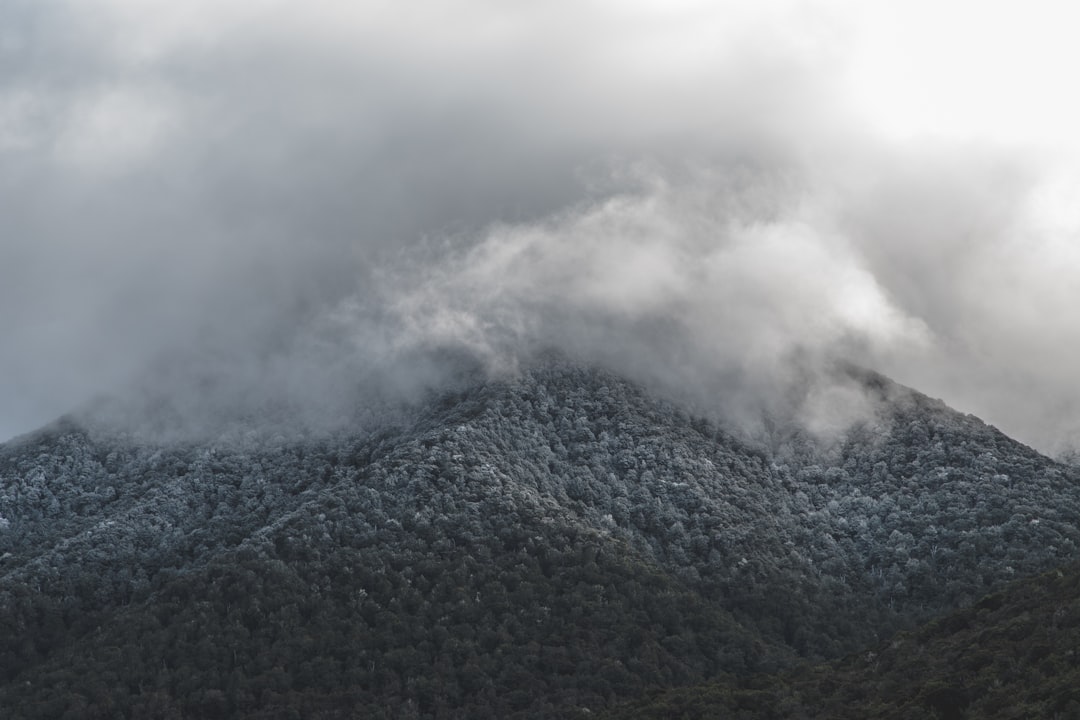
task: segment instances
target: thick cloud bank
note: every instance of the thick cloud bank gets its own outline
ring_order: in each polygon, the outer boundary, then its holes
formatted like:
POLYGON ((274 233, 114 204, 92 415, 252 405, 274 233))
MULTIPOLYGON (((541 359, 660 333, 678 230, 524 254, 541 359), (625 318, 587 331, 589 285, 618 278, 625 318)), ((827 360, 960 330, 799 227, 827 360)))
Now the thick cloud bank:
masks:
POLYGON ((283 412, 314 428, 357 419, 357 406, 416 396, 442 383, 463 358, 488 373, 508 373, 546 352, 602 363, 738 420, 786 403, 811 430, 832 431, 857 404, 843 385, 813 383, 837 360, 868 365, 968 410, 1047 451, 1063 449, 1080 437, 1080 392, 1070 380, 1080 353, 1080 325, 1070 317, 1080 302, 1080 218, 1072 208, 1080 180, 1069 154, 1010 137, 925 132, 899 133, 864 112, 901 84, 886 72, 868 95, 865 47, 880 28, 846 2, 512 3, 467 0, 444 9, 419 3, 98 1, 8 2, 0 11, 0 436, 26 432, 100 393, 137 396, 189 424, 283 412))

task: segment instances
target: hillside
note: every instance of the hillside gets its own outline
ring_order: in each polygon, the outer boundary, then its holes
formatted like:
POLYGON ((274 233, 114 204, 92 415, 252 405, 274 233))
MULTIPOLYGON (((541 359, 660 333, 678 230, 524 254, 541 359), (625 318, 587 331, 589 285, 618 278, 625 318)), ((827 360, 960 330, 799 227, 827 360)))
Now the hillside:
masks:
POLYGON ((749 445, 618 378, 600 371, 555 365, 434 399, 405 421, 370 434, 309 437, 238 436, 213 444, 153 443, 67 419, 0 448, 0 704, 19 717, 520 717, 574 717, 639 696, 646 689, 691 685, 720 675, 765 673, 858 651, 1026 576, 1075 559, 1080 541, 1080 492, 1075 469, 1055 463, 979 421, 872 374, 860 377, 876 413, 825 454, 796 433, 769 449, 749 445))
POLYGON ((1080 718, 1080 566, 1075 565, 1022 581, 909 633, 901 633, 882 645, 826 665, 802 667, 786 673, 739 678, 732 676, 710 685, 668 691, 648 700, 612 710, 602 716, 610 720, 641 720, 727 718, 781 719, 814 717, 892 720, 911 717, 968 718, 1080 718))

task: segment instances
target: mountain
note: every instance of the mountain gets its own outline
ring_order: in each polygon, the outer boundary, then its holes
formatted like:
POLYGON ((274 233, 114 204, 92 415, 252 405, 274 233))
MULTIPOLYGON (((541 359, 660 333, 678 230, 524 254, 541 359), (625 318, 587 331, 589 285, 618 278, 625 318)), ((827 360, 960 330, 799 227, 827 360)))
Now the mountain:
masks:
POLYGON ((70 418, 0 447, 0 703, 12 717, 315 718, 359 717, 485 718, 582 717, 656 689, 690 685, 720 676, 771 673, 861 651, 1023 578, 1075 559, 1080 545, 1080 477, 1076 468, 1056 463, 983 423, 870 372, 850 371, 872 411, 825 449, 799 430, 776 431, 769 442, 748 442, 607 372, 552 362, 509 380, 481 382, 435 398, 375 432, 304 435, 234 434, 215 442, 155 441, 70 418))

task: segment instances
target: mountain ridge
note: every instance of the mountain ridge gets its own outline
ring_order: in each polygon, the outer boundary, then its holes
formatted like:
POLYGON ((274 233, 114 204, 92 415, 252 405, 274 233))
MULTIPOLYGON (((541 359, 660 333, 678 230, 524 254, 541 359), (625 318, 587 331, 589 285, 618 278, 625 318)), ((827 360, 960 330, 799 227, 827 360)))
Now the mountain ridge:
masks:
POLYGON ((366 435, 299 439, 239 436, 218 445, 156 445, 94 436, 72 420, 0 447, 0 516, 4 517, 0 595, 8 640, 0 654, 0 699, 35 717, 58 717, 68 710, 42 694, 40 680, 79 667, 85 680, 66 678, 63 685, 82 698, 101 677, 139 678, 99 693, 129 714, 154 701, 183 717, 205 716, 207 691, 230 717, 256 717, 273 707, 302 708, 305 697, 338 697, 318 712, 389 707, 421 717, 572 717, 578 708, 603 708, 652 687, 685 685, 725 672, 760 672, 845 655, 979 597, 1011 580, 1076 557, 1080 497, 1075 470, 1053 462, 977 420, 873 374, 870 389, 884 397, 870 421, 822 456, 795 432, 785 438, 798 452, 755 447, 608 371, 550 364, 513 379, 482 383, 435 399, 408 422, 366 435), (98 658, 101 643, 132 648, 131 627, 184 651, 159 671, 154 650, 98 658), (224 637, 231 653, 176 638, 184 624, 224 637), (299 668, 329 656, 335 668, 312 674, 299 668), (204 680, 187 690, 176 668, 188 668, 204 680), (420 681, 423 667, 436 667, 440 691, 420 681), (275 652, 288 683, 259 659, 275 652), (207 663, 223 675, 217 681, 197 669, 207 663), (332 637, 347 638, 348 650, 333 650, 332 637), (261 599, 278 610, 243 605, 261 599), (381 670, 378 658, 398 658, 381 670))

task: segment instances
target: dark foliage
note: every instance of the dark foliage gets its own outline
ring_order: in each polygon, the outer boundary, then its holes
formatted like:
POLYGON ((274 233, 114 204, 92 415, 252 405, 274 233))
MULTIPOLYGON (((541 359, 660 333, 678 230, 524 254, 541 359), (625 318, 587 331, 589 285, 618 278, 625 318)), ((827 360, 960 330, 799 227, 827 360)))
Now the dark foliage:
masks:
MULTIPOLYGON (((793 432, 766 450, 749 446, 612 376, 592 370, 552 367, 441 399, 403 423, 363 436, 304 438, 238 436, 210 445, 152 444, 68 420, 0 448, 0 704, 13 717, 574 717, 661 688, 688 685, 727 673, 744 677, 855 652, 1022 577, 1074 558, 1080 538, 1080 493, 1074 469, 1053 462, 978 421, 875 376, 864 379, 878 411, 827 453, 793 432)), ((927 702, 949 708, 961 701, 945 686, 927 702)))
POLYGON ((883 645, 830 664, 796 669, 782 674, 739 678, 730 676, 710 685, 668 691, 648 700, 615 709, 601 716, 609 720, 737 718, 815 718, 900 720, 920 717, 959 720, 966 718, 1080 718, 1080 566, 1074 566, 1017 583, 911 633, 902 633, 883 645))

